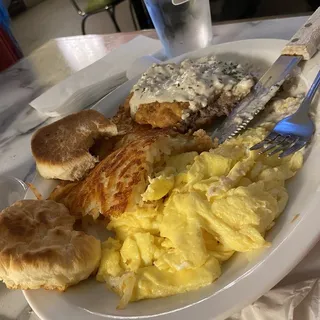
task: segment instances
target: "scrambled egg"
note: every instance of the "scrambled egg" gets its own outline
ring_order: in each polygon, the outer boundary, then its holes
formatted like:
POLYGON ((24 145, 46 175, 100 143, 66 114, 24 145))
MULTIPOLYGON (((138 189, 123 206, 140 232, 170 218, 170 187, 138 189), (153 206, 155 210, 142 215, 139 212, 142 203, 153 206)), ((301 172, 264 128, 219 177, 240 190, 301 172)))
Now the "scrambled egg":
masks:
POLYGON ((221 275, 221 263, 227 260, 236 252, 248 252, 270 245, 264 238, 265 232, 273 226, 275 220, 285 208, 288 198, 285 181, 293 176, 302 165, 303 159, 301 152, 279 160, 277 156, 267 157, 249 149, 253 145, 265 137, 267 132, 262 127, 246 131, 243 135, 227 141, 215 149, 199 154, 191 152, 169 157, 166 161, 165 168, 149 180, 149 186, 141 198, 150 205, 139 208, 136 212, 128 212, 109 222, 108 229, 115 231, 116 239, 109 238, 103 245, 101 265, 97 275, 98 280, 104 282, 122 297, 119 307, 123 307, 130 301, 167 296, 192 290, 209 285, 221 275))

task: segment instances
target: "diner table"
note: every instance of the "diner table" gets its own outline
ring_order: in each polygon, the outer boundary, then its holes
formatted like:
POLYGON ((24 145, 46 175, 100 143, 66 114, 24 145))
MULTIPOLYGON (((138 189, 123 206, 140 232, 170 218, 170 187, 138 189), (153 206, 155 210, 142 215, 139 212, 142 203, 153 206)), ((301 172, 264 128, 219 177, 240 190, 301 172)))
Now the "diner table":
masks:
MULTIPOLYGON (((36 166, 31 154, 30 141, 32 134, 37 128, 47 123, 49 119, 45 116, 40 114, 29 106, 29 102, 38 96, 43 92, 69 76, 93 63, 121 45, 139 35, 155 38, 158 38, 154 30, 141 30, 143 31, 101 35, 91 35, 60 38, 51 40, 11 67, 0 74, 0 175, 14 176, 26 182, 31 182, 36 173, 36 166)), ((263 38, 290 39, 297 29, 307 20, 308 16, 280 17, 258 20, 252 20, 237 22, 230 22, 213 25, 213 36, 212 43, 215 44, 246 39, 263 38)), ((9 291, 4 285, 0 283, 0 320, 14 319, 25 320, 38 318, 31 310, 20 290, 9 291)), ((320 277, 320 241, 314 248, 295 269, 282 280, 280 284, 289 284, 301 280, 320 277)))

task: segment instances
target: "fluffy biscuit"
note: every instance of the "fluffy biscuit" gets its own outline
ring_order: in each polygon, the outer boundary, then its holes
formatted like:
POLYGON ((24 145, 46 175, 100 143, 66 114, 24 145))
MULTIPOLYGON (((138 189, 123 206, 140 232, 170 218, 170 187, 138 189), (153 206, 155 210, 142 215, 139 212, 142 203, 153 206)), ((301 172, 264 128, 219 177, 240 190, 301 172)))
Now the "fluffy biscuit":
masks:
POLYGON ((90 153, 90 149, 94 144, 99 139, 117 135, 117 128, 114 123, 95 110, 85 110, 66 117, 40 129, 32 136, 31 147, 40 175, 47 179, 58 179, 72 181, 81 180, 96 164, 99 160, 99 158, 90 153))
POLYGON ((101 256, 101 245, 99 240, 82 232, 73 230, 75 218, 71 216, 68 209, 63 205, 50 200, 22 200, 3 210, 0 214, 0 279, 11 289, 35 289, 42 288, 63 291, 68 287, 88 278, 98 268, 101 256))

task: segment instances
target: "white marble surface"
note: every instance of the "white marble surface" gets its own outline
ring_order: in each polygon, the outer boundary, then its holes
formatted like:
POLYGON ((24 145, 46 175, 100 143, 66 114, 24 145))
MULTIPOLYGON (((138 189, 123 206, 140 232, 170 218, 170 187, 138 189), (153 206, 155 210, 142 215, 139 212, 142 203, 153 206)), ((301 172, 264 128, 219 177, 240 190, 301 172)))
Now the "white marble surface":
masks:
MULTIPOLYGON (((35 173, 35 166, 30 149, 30 141, 32 134, 36 128, 53 120, 48 120, 29 107, 28 103, 47 88, 52 86, 73 73, 87 66, 100 58, 117 46, 133 38, 136 34, 127 34, 119 35, 74 37, 52 40, 23 60, 0 75, 0 175, 11 175, 19 178, 27 182, 31 181, 35 173)), ((289 39, 306 20, 307 16, 299 17, 216 25, 213 26, 213 44, 252 38, 266 38, 289 39)), ((4 286, 0 284, 0 320, 15 319, 25 320, 31 317, 36 320, 36 315, 28 313, 27 304, 21 291, 8 291, 4 286), (23 309, 24 313, 18 316, 23 309)), ((311 277, 320 277, 320 259, 317 254, 319 243, 302 262, 282 282, 287 283, 305 278, 307 273, 311 277)), ((154 36, 153 31, 147 31, 142 34, 154 36)))

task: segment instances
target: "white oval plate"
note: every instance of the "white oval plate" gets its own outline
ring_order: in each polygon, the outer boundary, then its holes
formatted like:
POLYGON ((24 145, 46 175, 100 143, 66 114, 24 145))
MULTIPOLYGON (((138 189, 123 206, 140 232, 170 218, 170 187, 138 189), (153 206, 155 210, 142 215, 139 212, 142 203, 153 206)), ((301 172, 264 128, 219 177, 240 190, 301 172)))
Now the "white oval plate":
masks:
MULTIPOLYGON (((140 318, 153 317, 165 320, 223 319, 255 300, 270 289, 286 275, 304 256, 308 252, 318 239, 320 234, 320 214, 318 209, 320 205, 319 191, 320 181, 320 170, 318 166, 320 155, 320 149, 315 138, 313 144, 306 158, 304 167, 290 183, 289 188, 290 200, 285 211, 277 221, 275 226, 268 234, 267 239, 272 242, 272 247, 250 256, 249 261, 244 254, 237 254, 224 265, 222 276, 213 284, 202 289, 166 298, 147 300, 129 304, 125 310, 115 310, 119 298, 107 289, 104 285, 92 279, 87 280, 69 289, 64 293, 52 292, 43 290, 25 291, 24 295, 31 306, 38 316, 44 320, 66 319, 89 320, 124 318, 140 318)), ((174 59, 179 61, 186 57, 204 56, 213 53, 222 59, 232 60, 244 63, 248 61, 261 68, 261 72, 274 62, 286 42, 282 40, 261 39, 242 41, 217 45, 174 59)), ((97 103, 95 108, 107 116, 112 116, 128 94, 135 80, 131 80, 120 87, 97 103)), ((320 54, 304 65, 300 81, 309 87, 319 68, 320 54)), ((52 181, 45 180, 38 176, 34 182, 39 191, 47 196, 56 184, 52 181)), ((29 192, 26 196, 33 199, 33 195, 29 192)))

